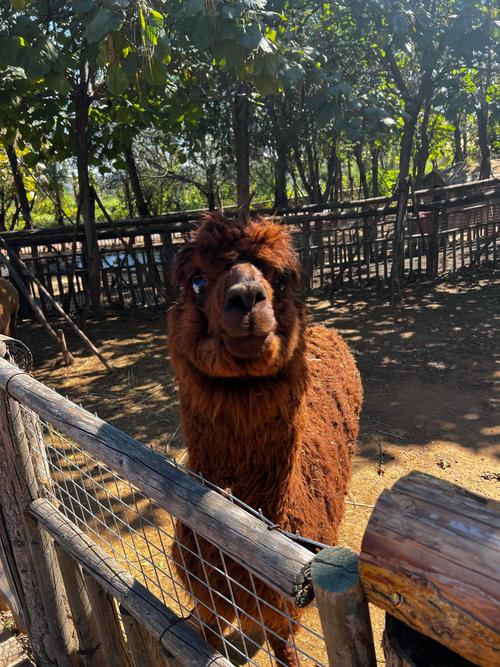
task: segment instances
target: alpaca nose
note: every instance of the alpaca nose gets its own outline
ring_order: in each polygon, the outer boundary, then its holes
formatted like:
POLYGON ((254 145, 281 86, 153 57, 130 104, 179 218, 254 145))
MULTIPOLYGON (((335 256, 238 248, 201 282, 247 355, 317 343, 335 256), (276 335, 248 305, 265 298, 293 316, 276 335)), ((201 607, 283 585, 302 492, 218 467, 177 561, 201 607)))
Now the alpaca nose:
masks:
POLYGON ((227 293, 226 300, 226 307, 232 308, 242 312, 250 312, 258 303, 267 300, 267 295, 263 285, 257 281, 240 282, 230 288, 227 293))

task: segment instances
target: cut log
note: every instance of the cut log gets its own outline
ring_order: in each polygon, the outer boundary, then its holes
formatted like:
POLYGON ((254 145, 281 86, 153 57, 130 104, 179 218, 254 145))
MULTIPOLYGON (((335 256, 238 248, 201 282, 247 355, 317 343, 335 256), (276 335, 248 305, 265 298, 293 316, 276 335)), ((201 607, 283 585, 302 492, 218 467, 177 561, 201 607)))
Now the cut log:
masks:
POLYGON ((497 664, 500 651, 500 503, 478 496, 452 484, 425 474, 414 472, 398 481, 391 490, 384 491, 378 501, 365 533, 360 556, 361 580, 369 601, 384 609, 410 627, 446 646, 474 664, 490 667, 497 664))

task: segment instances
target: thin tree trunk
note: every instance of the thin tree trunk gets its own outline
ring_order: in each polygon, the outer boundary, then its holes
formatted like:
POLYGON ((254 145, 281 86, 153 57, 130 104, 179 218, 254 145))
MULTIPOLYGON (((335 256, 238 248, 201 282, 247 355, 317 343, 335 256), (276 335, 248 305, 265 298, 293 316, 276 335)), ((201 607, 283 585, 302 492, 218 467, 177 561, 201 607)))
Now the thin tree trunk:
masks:
POLYGON ((124 155, 127 167, 127 171, 129 178, 137 209, 140 217, 146 217, 150 216, 149 209, 143 193, 142 186, 139 177, 133 151, 131 145, 124 148, 124 155))
POLYGON ((33 227, 30 207, 24 183, 23 176, 20 170, 15 147, 15 142, 7 146, 6 150, 10 165, 23 219, 25 220, 25 227, 28 229, 32 229, 33 227))
POLYGON ((206 180, 207 184, 206 191, 207 205, 209 210, 215 210, 218 204, 217 199, 216 174, 217 165, 210 162, 206 168, 206 180))
POLYGON ((327 164, 327 177, 323 199, 323 201, 329 201, 331 198, 333 188, 337 173, 338 158, 337 153, 337 143, 335 138, 333 138, 329 156, 327 164))
POLYGON ((277 148, 277 155, 275 163, 275 176, 274 199, 274 208, 281 209, 288 207, 287 182, 286 175, 287 177, 287 169, 288 159, 286 146, 279 144, 277 148))
POLYGON ((350 196, 350 200, 354 200, 354 180, 352 172, 351 163, 351 157, 349 154, 347 164, 347 169, 349 185, 350 196))
POLYGON ((236 183, 238 212, 241 219, 245 219, 249 215, 250 193, 250 166, 249 133, 250 111, 249 93, 250 87, 248 83, 242 82, 238 82, 236 92, 233 103, 233 121, 234 151, 236 163, 236 183))
POLYGON ((460 122, 458 113, 454 120, 454 152, 453 163, 455 164, 464 161, 464 155, 462 147, 462 134, 460 126, 460 122))
POLYGON ((122 180, 123 185, 125 202, 127 207, 129 217, 132 218, 134 217, 134 212, 132 202, 129 182, 127 177, 125 175, 122 180))
POLYGON ((300 178, 305 189, 308 197, 309 203, 311 203, 314 199, 312 186, 308 179, 303 161, 302 160, 298 147, 295 147, 294 152, 294 158, 300 178))
POLYGON ((89 175, 89 144, 88 130, 90 99, 90 75, 89 66, 82 53, 80 57, 80 79, 74 90, 75 120, 75 130, 77 165, 79 192, 79 204, 84 226, 86 241, 87 287, 90 303, 92 316, 98 318, 102 317, 101 288, 101 263, 95 225, 95 201, 89 175))
POLYGON ((360 183, 363 195, 366 200, 369 196, 369 191, 367 177, 366 173, 366 169, 363 158, 363 148, 361 144, 357 143, 354 147, 354 154, 358 168, 360 179, 360 183))
POLYGON ((416 176, 419 183, 424 176, 427 163, 430 151, 430 139, 428 130, 431 111, 431 104, 432 100, 429 96, 425 103, 422 121, 420 129, 420 138, 417 162, 416 176))
POLYGON ((486 96, 485 86, 482 81, 479 86, 478 95, 478 103, 476 109, 476 115, 478 131, 478 141, 481 155, 480 172, 480 179, 488 179, 491 175, 491 155, 488 137, 488 125, 489 105, 486 96))
POLYGON ((371 173, 372 177, 371 181, 372 195, 374 197, 378 197, 380 192, 379 187, 379 158, 380 150, 377 146, 373 145, 371 147, 371 173))

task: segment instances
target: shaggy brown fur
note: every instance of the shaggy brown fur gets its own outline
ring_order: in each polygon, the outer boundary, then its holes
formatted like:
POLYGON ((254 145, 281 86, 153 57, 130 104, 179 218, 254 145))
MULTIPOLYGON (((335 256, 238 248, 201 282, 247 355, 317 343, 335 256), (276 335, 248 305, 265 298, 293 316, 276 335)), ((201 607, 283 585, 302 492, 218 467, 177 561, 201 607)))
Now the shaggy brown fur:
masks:
MULTIPOLYGON (((304 305, 298 295, 300 267, 286 229, 269 218, 243 224, 212 214, 176 257, 175 277, 181 289, 180 297, 169 313, 169 339, 171 362, 178 378, 183 431, 191 468, 221 487, 230 488, 233 494, 288 531, 333 545, 336 541, 350 472, 350 459, 357 436, 362 397, 360 377, 348 347, 336 332, 318 326, 308 328, 304 305), (199 286, 200 276, 206 280, 205 292, 197 296, 199 286)), ((195 537, 187 527, 177 525, 177 536, 183 547, 176 547, 175 558, 193 574, 189 577, 180 566, 179 575, 198 600, 197 613, 216 632, 220 622, 210 609, 216 608, 218 617, 234 623, 231 595, 223 574, 199 562, 195 537), (207 580, 220 595, 212 594, 202 582, 207 580)), ((232 587, 237 605, 246 612, 239 617, 248 633, 260 617, 252 595, 252 583, 242 567, 226 558, 228 574, 242 585, 232 587)), ((295 665, 294 653, 287 644, 290 628, 284 616, 261 604, 265 624, 278 635, 270 641, 277 659, 287 665, 295 665)), ((224 571, 217 548, 198 538, 203 559, 224 571)), ((285 610, 285 603, 276 593, 256 581, 259 595, 279 609, 285 610)))
POLYGON ((0 278, 0 334, 10 336, 14 336, 19 306, 19 296, 17 291, 13 284, 8 280, 4 278, 0 278))

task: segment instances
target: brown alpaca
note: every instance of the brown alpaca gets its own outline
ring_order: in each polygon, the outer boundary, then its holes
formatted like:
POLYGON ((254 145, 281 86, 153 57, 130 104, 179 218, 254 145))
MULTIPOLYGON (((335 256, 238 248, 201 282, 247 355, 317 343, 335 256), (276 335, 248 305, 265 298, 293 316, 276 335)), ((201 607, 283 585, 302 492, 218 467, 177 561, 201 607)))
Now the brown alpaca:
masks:
MULTIPOLYGON (((304 304, 298 294, 300 266, 286 229, 270 218, 242 224, 212 213, 176 257, 174 273, 181 295, 169 314, 169 344, 172 364, 179 384, 183 432, 191 468, 222 488, 230 488, 233 494, 286 530, 332 545, 336 543, 350 471, 350 460, 357 436, 362 397, 360 377, 348 347, 336 332, 317 326, 308 328, 304 304)), ((215 634, 207 639, 217 646, 215 633, 236 620, 218 549, 198 537, 202 557, 216 569, 205 566, 196 556, 197 546, 193 531, 178 523, 176 532, 180 546, 173 548, 179 574, 187 589, 198 599, 197 614, 215 634), (203 582, 208 579, 216 593, 211 593, 203 582), (189 577, 182 564, 192 573, 189 577)), ((284 616, 263 603, 259 612, 252 594, 252 581, 243 567, 226 558, 227 573, 242 586, 233 585, 232 595, 241 612, 239 620, 247 634, 253 632, 261 613, 277 660, 282 665, 296 665, 295 652, 290 644, 290 626, 284 616)), ((256 579, 257 595, 281 611, 287 609, 284 599, 256 579)), ((301 614, 297 608, 290 611, 295 619, 301 614)))
POLYGON ((0 278, 0 334, 10 336, 14 336, 19 306, 19 296, 17 291, 13 284, 8 280, 4 278, 0 278))

